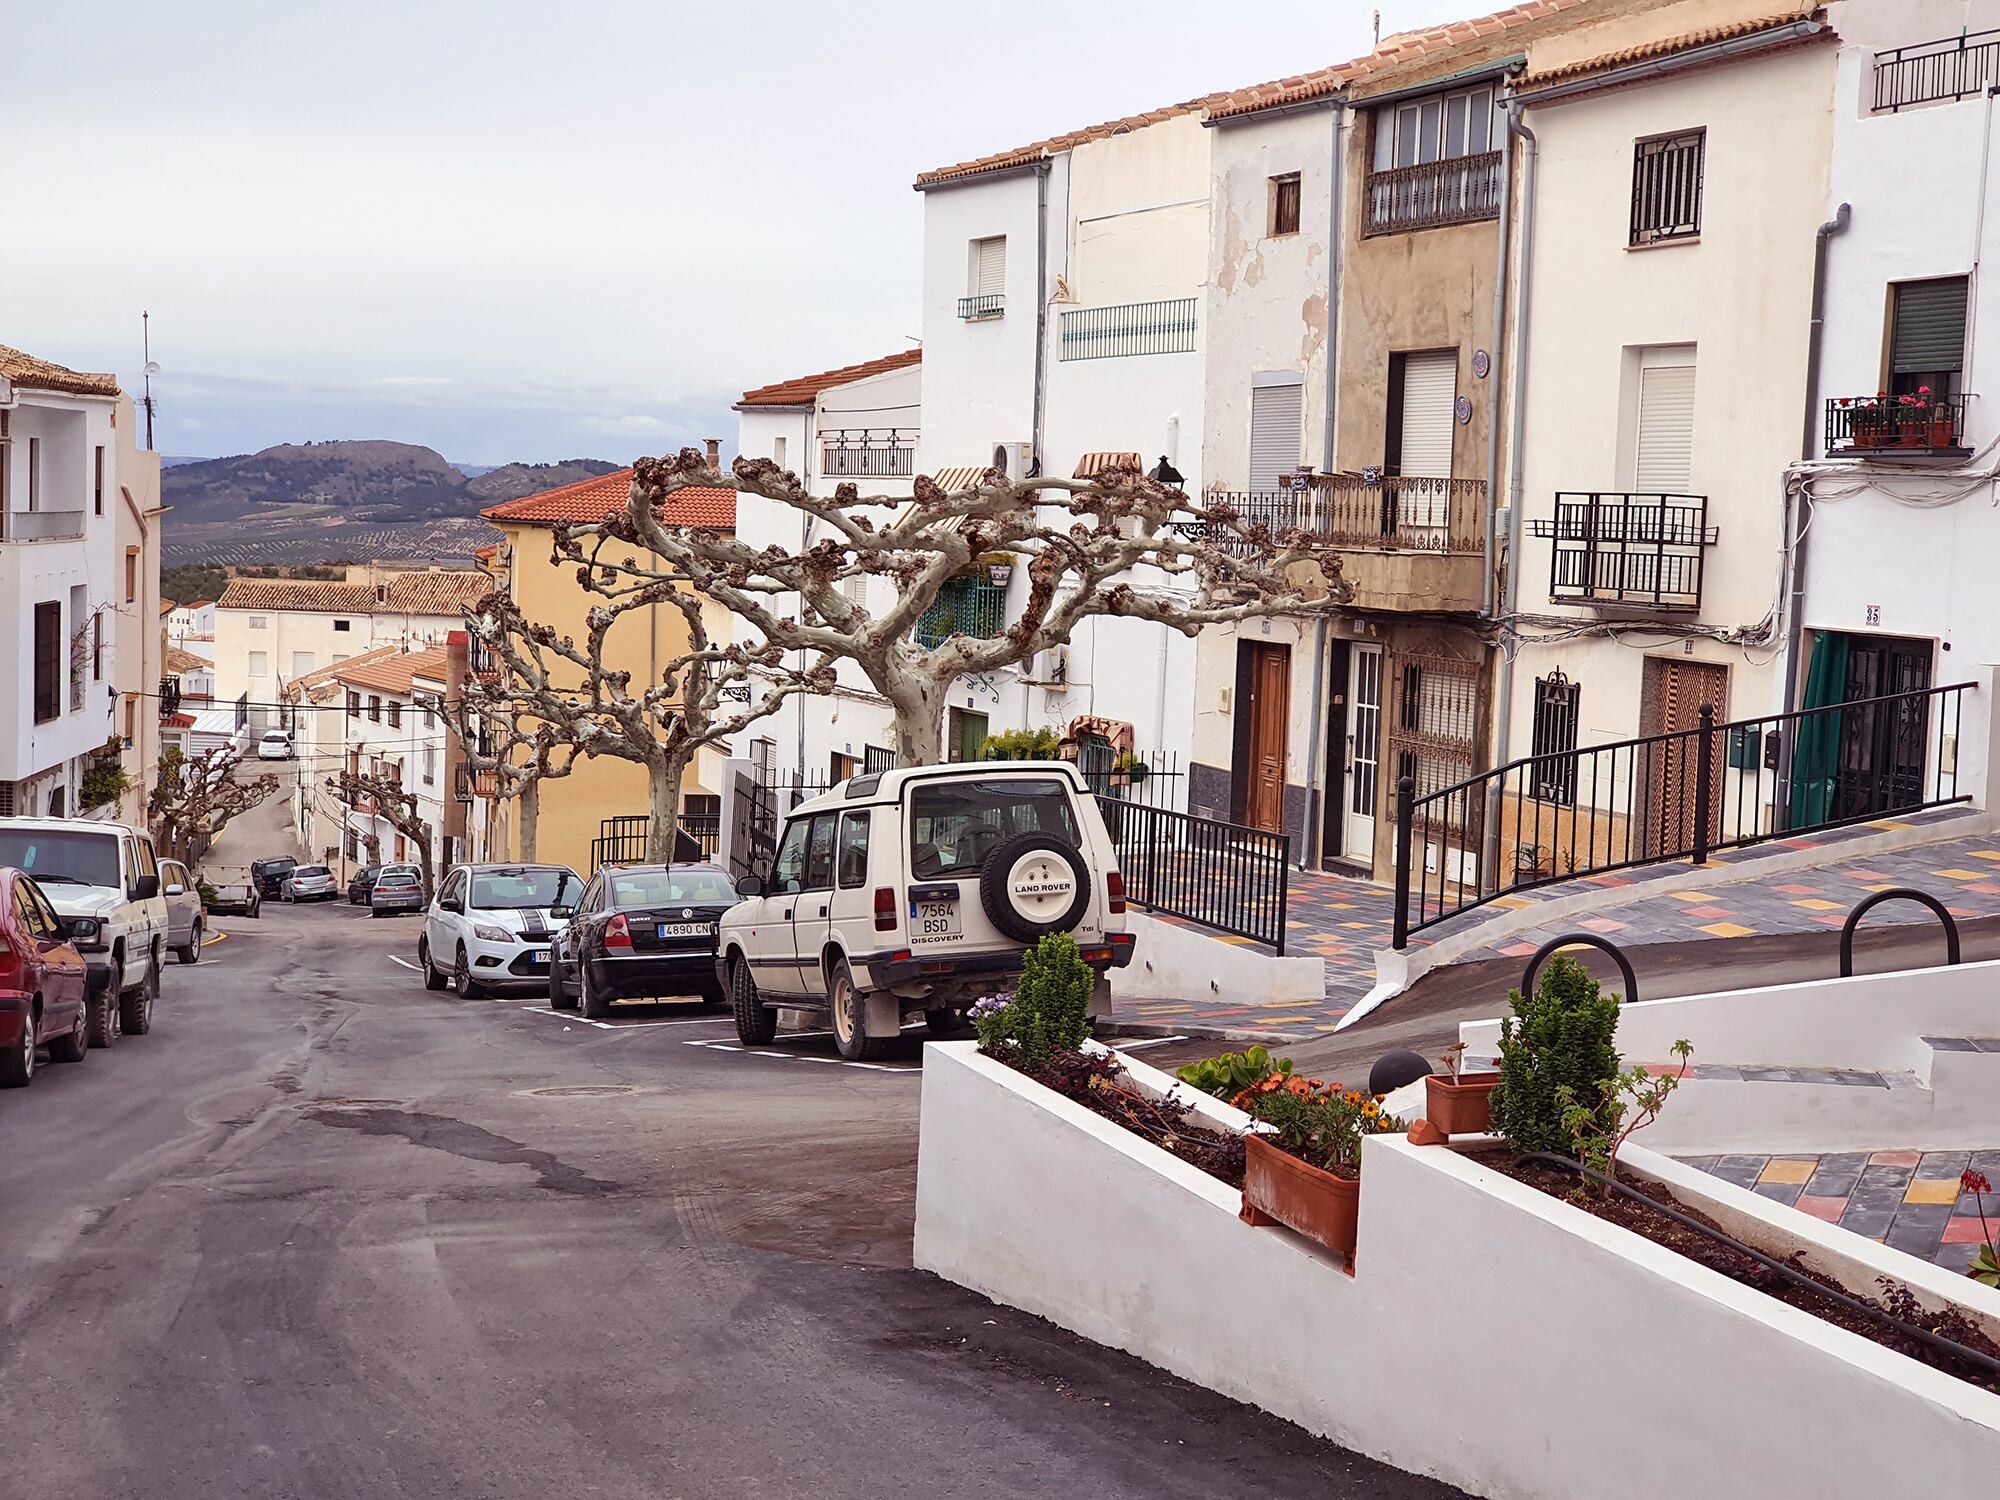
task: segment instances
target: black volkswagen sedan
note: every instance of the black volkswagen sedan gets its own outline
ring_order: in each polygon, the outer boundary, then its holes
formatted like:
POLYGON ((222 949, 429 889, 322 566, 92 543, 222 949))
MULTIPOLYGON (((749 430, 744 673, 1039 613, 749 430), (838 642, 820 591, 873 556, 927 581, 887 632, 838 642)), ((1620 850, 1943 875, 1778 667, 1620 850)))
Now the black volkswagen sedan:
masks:
POLYGON ((676 864, 661 866, 606 867, 591 878, 571 923, 553 942, 548 993, 554 1008, 580 1007, 587 1018, 603 1018, 614 1001, 628 999, 661 1000, 691 998, 719 1004, 723 999, 715 969, 717 921, 738 899, 726 872, 710 864, 676 864))

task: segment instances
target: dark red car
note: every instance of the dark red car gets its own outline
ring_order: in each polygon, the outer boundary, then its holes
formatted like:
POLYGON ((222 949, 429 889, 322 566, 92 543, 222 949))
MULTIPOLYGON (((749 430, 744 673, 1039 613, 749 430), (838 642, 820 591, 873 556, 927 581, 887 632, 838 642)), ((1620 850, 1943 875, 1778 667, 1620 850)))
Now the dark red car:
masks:
POLYGON ((17 869, 0 867, 0 1087, 23 1087, 32 1081, 38 1047, 46 1045, 52 1062, 81 1062, 88 1044, 85 962, 71 939, 75 929, 92 918, 60 919, 33 879, 17 869))

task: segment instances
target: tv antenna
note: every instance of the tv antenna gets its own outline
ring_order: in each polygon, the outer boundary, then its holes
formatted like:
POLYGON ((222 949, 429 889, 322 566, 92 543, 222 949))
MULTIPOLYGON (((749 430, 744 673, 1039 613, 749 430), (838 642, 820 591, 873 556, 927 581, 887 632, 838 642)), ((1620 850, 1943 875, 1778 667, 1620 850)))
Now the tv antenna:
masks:
POLYGON ((144 392, 142 402, 146 420, 146 447, 150 452, 154 447, 154 425, 155 403, 150 391, 150 379, 159 372, 160 366, 150 359, 149 325, 150 313, 142 310, 142 345, 144 362, 143 369, 144 392))

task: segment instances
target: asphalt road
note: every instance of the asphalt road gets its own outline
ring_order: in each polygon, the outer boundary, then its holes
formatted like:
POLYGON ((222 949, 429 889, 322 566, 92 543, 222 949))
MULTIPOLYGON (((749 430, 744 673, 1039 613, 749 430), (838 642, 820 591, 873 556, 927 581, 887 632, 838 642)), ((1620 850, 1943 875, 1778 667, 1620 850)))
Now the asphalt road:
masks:
POLYGON ((155 1030, 0 1097, 0 1492, 27 1500, 220 1500, 224 1497, 739 1497, 1138 1496, 1435 1496, 1454 1492, 1349 1455, 1294 1428, 909 1268, 921 1046, 915 1034, 882 1066, 845 1065, 822 1036, 783 1040, 766 1054, 741 1052, 724 1018, 662 1007, 591 1025, 531 1001, 468 1001, 426 992, 410 967, 417 927, 345 907, 268 907, 259 921, 232 920, 195 969, 169 967, 155 1030))

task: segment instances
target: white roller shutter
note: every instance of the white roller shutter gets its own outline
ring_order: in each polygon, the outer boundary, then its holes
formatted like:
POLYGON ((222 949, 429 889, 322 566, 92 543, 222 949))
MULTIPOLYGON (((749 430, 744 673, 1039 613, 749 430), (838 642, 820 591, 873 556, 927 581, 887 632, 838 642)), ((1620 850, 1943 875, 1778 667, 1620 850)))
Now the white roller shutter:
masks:
POLYGON ((1282 477, 1297 470, 1301 462, 1303 383, 1296 381, 1282 384, 1257 384, 1252 388, 1249 487, 1251 493, 1272 493, 1283 489, 1282 477))
POLYGON ((1451 478, 1456 396, 1457 354, 1455 350, 1413 352, 1403 356, 1403 393, 1401 435, 1400 471, 1403 476, 1451 478))
POLYGON ((1696 369, 1692 364, 1651 366, 1641 370, 1634 485, 1637 492, 1684 494, 1691 489, 1695 382, 1696 369))
POLYGON ((974 245, 973 296, 990 296, 1003 294, 1005 289, 1005 262, 1006 240, 1004 236, 979 239, 974 245))

